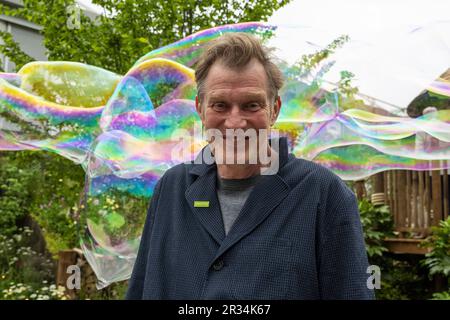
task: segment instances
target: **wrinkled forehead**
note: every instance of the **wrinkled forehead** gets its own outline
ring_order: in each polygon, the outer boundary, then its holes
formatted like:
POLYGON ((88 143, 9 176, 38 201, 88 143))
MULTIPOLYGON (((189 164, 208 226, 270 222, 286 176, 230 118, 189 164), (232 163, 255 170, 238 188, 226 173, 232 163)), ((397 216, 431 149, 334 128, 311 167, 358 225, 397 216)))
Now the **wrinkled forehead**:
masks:
POLYGON ((239 88, 234 88, 212 89, 207 92, 207 101, 224 101, 228 100, 249 101, 258 101, 265 102, 268 97, 268 93, 266 89, 243 86, 239 88))
POLYGON ((229 95, 238 91, 243 94, 256 96, 269 94, 269 87, 267 74, 262 64, 258 60, 254 59, 247 64, 239 68, 233 67, 229 67, 220 60, 216 61, 211 67, 205 80, 204 93, 209 96, 213 95, 226 94, 227 91, 229 95))

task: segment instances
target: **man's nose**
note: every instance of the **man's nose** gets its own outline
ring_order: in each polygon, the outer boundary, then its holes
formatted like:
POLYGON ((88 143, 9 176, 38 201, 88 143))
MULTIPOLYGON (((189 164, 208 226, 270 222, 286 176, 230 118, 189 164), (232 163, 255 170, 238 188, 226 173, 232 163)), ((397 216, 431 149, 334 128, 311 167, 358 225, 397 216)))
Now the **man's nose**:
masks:
POLYGON ((225 125, 226 129, 245 129, 247 124, 246 118, 242 115, 242 113, 241 109, 237 106, 233 106, 230 110, 225 121, 225 125))

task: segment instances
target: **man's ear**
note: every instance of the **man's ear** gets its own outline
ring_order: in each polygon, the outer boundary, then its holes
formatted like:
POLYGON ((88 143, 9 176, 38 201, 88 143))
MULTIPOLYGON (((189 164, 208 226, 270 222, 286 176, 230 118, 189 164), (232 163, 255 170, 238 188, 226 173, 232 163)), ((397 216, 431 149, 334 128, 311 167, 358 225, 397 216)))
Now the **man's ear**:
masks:
POLYGON ((198 95, 195 98, 195 104, 196 110, 200 117, 203 123, 204 119, 203 112, 202 113, 201 103, 200 103, 198 95))
POLYGON ((275 102, 273 107, 273 111, 271 115, 271 123, 270 121, 271 127, 275 123, 278 117, 281 107, 282 104, 280 96, 277 96, 277 98, 275 102))

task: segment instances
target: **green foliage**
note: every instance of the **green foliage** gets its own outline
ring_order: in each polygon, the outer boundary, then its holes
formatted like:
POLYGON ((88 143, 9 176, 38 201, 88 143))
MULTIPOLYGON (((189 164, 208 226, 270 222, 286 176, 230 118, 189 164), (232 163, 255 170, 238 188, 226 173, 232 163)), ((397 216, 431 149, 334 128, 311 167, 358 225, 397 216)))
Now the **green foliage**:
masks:
MULTIPOLYGON (((24 7, 13 9, 0 5, 0 11, 9 16, 20 16, 43 27, 44 44, 48 51, 49 60, 77 61, 101 67, 122 74, 126 72, 138 58, 150 51, 173 42, 197 31, 223 24, 251 21, 266 21, 274 11, 286 4, 290 0, 254 0, 244 1, 230 0, 226 1, 212 0, 203 1, 183 0, 164 1, 156 0, 96 0, 92 2, 101 5, 108 15, 102 15, 94 19, 89 18, 81 12, 78 24, 73 0, 55 0, 51 1, 33 0, 24 0, 24 7)), ((7 43, 2 51, 20 67, 25 60, 16 51, 12 51, 13 43, 7 43)))
POLYGON ((309 73, 315 68, 324 60, 330 56, 337 49, 343 46, 350 38, 346 35, 342 35, 336 39, 326 47, 323 49, 311 54, 303 55, 300 59, 296 64, 296 66, 298 69, 298 73, 301 77, 309 73))
POLYGON ((16 221, 23 219, 28 213, 27 208, 32 198, 31 191, 33 188, 36 172, 33 170, 28 170, 19 166, 13 161, 9 160, 14 158, 0 155, 0 227, 1 225, 0 234, 7 235, 14 234, 17 229, 16 221))
POLYGON ((346 97, 353 97, 357 92, 358 94, 358 89, 354 87, 352 87, 351 82, 354 78, 354 74, 348 71, 341 71, 340 74, 340 80, 338 84, 339 92, 345 96, 346 97))
POLYGON ((295 86, 303 92, 301 96, 302 100, 313 101, 318 105, 325 103, 327 100, 335 102, 337 98, 337 105, 344 110, 354 108, 361 108, 365 109, 367 107, 362 99, 357 99, 358 89, 352 85, 354 74, 345 70, 340 72, 340 79, 336 85, 336 89, 331 92, 327 92, 321 88, 322 75, 326 73, 332 65, 332 63, 324 63, 327 58, 349 41, 348 35, 342 35, 334 40, 323 49, 317 51, 311 54, 303 55, 293 66, 289 67, 283 64, 284 73, 288 82, 294 80, 295 86), (304 84, 305 79, 311 78, 313 76, 313 81, 304 84), (300 79, 300 86, 298 82, 300 79))
POLYGON ((450 300, 450 290, 448 291, 441 292, 435 293, 434 292, 433 296, 432 300, 450 300))
POLYGON ((424 256, 426 257, 423 261, 423 265, 429 268, 429 272, 430 276, 439 274, 449 278, 450 275, 450 217, 445 220, 440 222, 439 227, 432 227, 432 235, 422 244, 426 247, 432 248, 431 252, 428 253, 424 256))
POLYGON ((19 44, 15 41, 10 33, 4 31, 0 31, 0 37, 3 41, 3 43, 0 43, 0 52, 4 55, 8 57, 14 57, 12 61, 16 64, 16 68, 20 68, 25 64, 34 60, 32 57, 25 53, 21 50, 19 44))
POLYGON ((48 249, 52 254, 56 255, 58 251, 65 249, 72 248, 78 243, 77 238, 77 229, 73 215, 80 198, 80 193, 83 192, 84 178, 85 175, 83 169, 79 166, 75 165, 69 160, 54 154, 46 154, 34 155, 37 157, 36 162, 39 163, 42 170, 38 184, 40 186, 39 195, 36 194, 32 206, 33 209, 32 214, 43 230, 48 249))
MULTIPOLYGON (((313 53, 309 54, 302 55, 299 60, 295 62, 293 66, 290 66, 288 70, 284 70, 287 80, 300 80, 305 77, 312 74, 319 67, 321 63, 339 48, 343 46, 350 38, 344 34, 336 39, 331 43, 324 48, 313 53)), ((326 68, 321 70, 323 72, 327 72, 326 68)))
MULTIPOLYGON (((317 72, 318 77, 311 83, 306 91, 316 95, 319 90, 321 78, 320 76, 326 73, 331 65, 327 64, 321 64, 338 49, 351 39, 346 35, 342 35, 333 41, 323 49, 310 54, 303 55, 287 73, 287 79, 301 79, 305 77, 310 76, 313 72, 317 72)), ((357 88, 352 85, 354 74, 345 70, 340 72, 340 79, 334 92, 337 93, 338 104, 340 108, 344 109, 357 108, 365 108, 364 101, 355 97, 359 92, 357 88)), ((322 91, 322 97, 326 96, 322 91)))
POLYGON ((339 94, 338 99, 339 106, 344 110, 352 109, 356 108, 363 109, 367 108, 367 107, 362 99, 358 99, 357 95, 359 92, 358 88, 355 87, 351 84, 354 78, 354 74, 348 71, 340 71, 340 79, 338 83, 338 90, 337 88, 339 94))
POLYGON ((403 257, 392 257, 386 253, 381 256, 372 259, 371 263, 376 263, 381 268, 381 289, 375 291, 377 300, 409 300, 424 299, 428 298, 430 294, 428 289, 429 283, 427 280, 426 271, 420 267, 419 261, 420 257, 409 256, 403 257))
POLYGON ((30 246, 30 238, 32 231, 26 227, 24 228, 18 228, 14 234, 9 236, 0 234, 0 299, 64 299, 64 295, 61 289, 53 285, 48 286, 47 283, 52 280, 54 273, 54 264, 52 260, 45 256, 32 250, 30 246))
POLYGON ((423 110, 430 106, 436 107, 438 111, 439 110, 446 110, 450 109, 450 100, 447 96, 434 93, 429 91, 425 91, 419 95, 410 102, 407 108, 407 114, 411 117, 415 118, 423 115, 423 110))
POLYGON ((366 199, 364 199, 359 202, 359 208, 362 226, 363 226, 367 252, 369 259, 373 257, 380 256, 388 250, 382 241, 387 237, 393 235, 393 221, 388 206, 374 206, 366 199))
POLYGON ((420 261, 422 265, 428 268, 430 279, 434 276, 443 276, 447 278, 447 284, 449 288, 447 291, 440 292, 433 294, 433 299, 438 300, 450 300, 450 218, 448 218, 444 221, 440 221, 439 227, 432 227, 432 233, 421 246, 431 248, 431 252, 427 253, 424 260, 420 261))
POLYGON ((73 207, 77 205, 84 182, 84 172, 80 166, 75 165, 69 160, 55 154, 29 151, 21 152, 5 152, 0 154, 0 176, 2 183, 0 187, 0 217, 1 225, 0 232, 7 235, 12 233, 17 229, 16 225, 27 215, 31 215, 38 223, 42 229, 48 249, 55 256, 59 250, 71 248, 77 244, 77 234, 76 226, 72 217, 73 207))
POLYGON ((427 285, 426 270, 421 269, 418 262, 419 258, 412 256, 408 256, 398 257, 390 254, 387 248, 384 244, 384 239, 390 237, 394 236, 394 226, 391 214, 387 205, 375 206, 366 199, 362 199, 358 204, 361 222, 363 227, 366 249, 369 260, 369 264, 378 266, 381 271, 381 288, 374 291, 378 300, 399 300, 422 299, 429 295, 427 285))
POLYGON ((363 226, 366 248, 370 264, 379 265, 381 272, 381 288, 375 291, 377 300, 399 300, 422 299, 428 295, 426 271, 420 268, 417 257, 394 257, 390 255, 387 248, 384 244, 384 239, 393 236, 393 223, 391 214, 388 206, 373 206, 366 198, 359 202, 359 207, 361 222, 363 226))
POLYGON ((148 203, 148 199, 131 195, 127 192, 123 192, 115 190, 91 197, 87 197, 86 203, 83 203, 82 218, 86 218, 90 220, 91 226, 97 234, 104 234, 103 238, 108 238, 112 245, 119 243, 124 239, 138 239, 142 231, 144 225, 148 203))
POLYGON ((15 300, 67 300, 68 296, 65 294, 65 289, 62 285, 57 287, 53 284, 49 286, 47 285, 47 281, 43 281, 42 286, 37 288, 33 288, 33 286, 27 284, 19 283, 12 282, 9 282, 10 286, 2 290, 2 295, 4 295, 0 299, 15 300))

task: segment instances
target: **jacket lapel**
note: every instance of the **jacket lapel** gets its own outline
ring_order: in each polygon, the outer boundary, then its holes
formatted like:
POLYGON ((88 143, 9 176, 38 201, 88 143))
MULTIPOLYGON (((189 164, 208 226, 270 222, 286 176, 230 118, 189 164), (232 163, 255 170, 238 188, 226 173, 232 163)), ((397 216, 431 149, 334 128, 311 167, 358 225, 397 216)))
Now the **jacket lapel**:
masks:
POLYGON ((272 175, 268 176, 263 176, 261 180, 254 188, 251 193, 234 224, 227 236, 224 240, 216 255, 216 259, 242 238, 251 232, 266 219, 287 195, 289 194, 290 188, 282 178, 278 175, 272 175))
POLYGON ((195 164, 189 173, 198 176, 185 192, 185 197, 192 211, 206 230, 214 239, 220 245, 225 237, 224 226, 218 198, 216 192, 216 168, 215 164, 211 165, 203 164, 195 164), (196 206, 195 201, 205 201, 209 202, 207 206, 196 206))
MULTIPOLYGON (((218 257, 242 238, 251 232, 269 216, 270 214, 290 192, 290 188, 286 182, 277 174, 263 176, 256 186, 255 186, 241 211, 232 228, 225 238, 225 234, 221 210, 216 191, 217 168, 215 163, 207 164, 198 162, 200 157, 207 155, 210 156, 210 151, 207 145, 198 156, 195 162, 201 164, 195 164, 189 171, 190 174, 198 176, 185 192, 185 197, 190 207, 208 233, 213 237, 220 247, 216 255, 218 257), (194 205, 195 201, 209 201, 209 207, 198 207, 194 205)), ((288 148, 286 138, 280 138, 280 170, 288 160, 288 148)))

